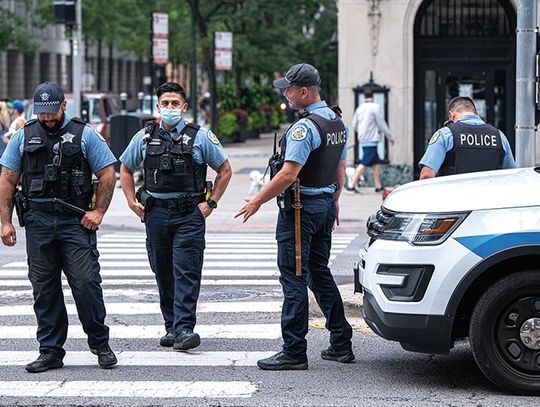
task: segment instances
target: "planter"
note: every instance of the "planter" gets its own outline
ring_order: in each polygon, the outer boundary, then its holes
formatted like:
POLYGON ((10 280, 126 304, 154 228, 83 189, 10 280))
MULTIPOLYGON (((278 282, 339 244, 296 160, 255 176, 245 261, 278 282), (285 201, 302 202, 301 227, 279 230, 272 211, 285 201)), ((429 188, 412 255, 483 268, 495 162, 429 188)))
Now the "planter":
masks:
POLYGON ((248 134, 248 131, 246 130, 241 130, 235 133, 235 142, 245 142, 247 138, 248 134))
POLYGON ((247 136, 247 138, 252 139, 260 138, 260 133, 256 130, 248 130, 247 132, 246 130, 247 136))
POLYGON ((223 144, 230 143, 234 143, 236 140, 235 134, 232 135, 224 136, 220 138, 220 142, 223 144))

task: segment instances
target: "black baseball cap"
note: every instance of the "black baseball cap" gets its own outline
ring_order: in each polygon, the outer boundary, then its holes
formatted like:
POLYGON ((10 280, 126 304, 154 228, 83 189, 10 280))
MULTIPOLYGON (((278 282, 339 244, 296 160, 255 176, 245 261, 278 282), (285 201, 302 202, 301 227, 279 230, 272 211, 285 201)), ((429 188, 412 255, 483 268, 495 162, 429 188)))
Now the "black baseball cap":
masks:
POLYGON ((50 82, 46 82, 39 85, 35 88, 33 100, 34 106, 34 114, 44 113, 55 114, 59 112, 61 103, 66 99, 61 88, 58 84, 50 82))
POLYGON ((320 74, 314 66, 306 63, 300 63, 292 66, 288 71, 285 76, 274 81, 273 86, 279 89, 286 89, 291 86, 319 86, 321 82, 320 74))

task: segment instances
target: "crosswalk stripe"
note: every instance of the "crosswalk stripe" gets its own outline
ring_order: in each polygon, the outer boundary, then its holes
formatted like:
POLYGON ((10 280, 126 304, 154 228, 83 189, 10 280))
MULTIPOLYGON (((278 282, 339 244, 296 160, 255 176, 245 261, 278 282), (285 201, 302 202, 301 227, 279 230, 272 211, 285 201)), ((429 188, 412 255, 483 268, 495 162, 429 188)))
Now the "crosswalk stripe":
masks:
MULTIPOLYGON (((212 313, 233 313, 248 312, 252 313, 265 312, 275 313, 281 311, 282 303, 277 301, 271 302, 228 302, 198 303, 197 312, 212 313)), ((154 303, 107 303, 106 308, 107 314, 123 314, 127 315, 148 314, 161 314, 158 302, 154 303)), ((0 316, 11 316, 34 315, 34 311, 32 305, 14 305, 0 306, 0 316)), ((74 304, 66 304, 68 314, 76 315, 77 312, 74 304)))
POLYGON ((9 397, 80 397, 84 398, 93 397, 120 398, 250 398, 257 390, 257 384, 246 381, 0 381, 0 396, 9 397))
MULTIPOLYGON (((276 279, 221 279, 215 280, 203 278, 201 282, 202 286, 262 286, 279 285, 279 281, 276 279)), ((156 285, 156 279, 103 279, 101 286, 117 286, 121 285, 134 286, 143 286, 147 285, 154 286, 156 285)), ((28 287, 32 285, 29 280, 18 280, 0 280, 0 287, 28 287)), ((63 279, 62 283, 64 287, 68 287, 67 281, 63 279)))
MULTIPOLYGON (((236 241, 236 239, 247 239, 251 241, 260 240, 271 240, 275 241, 275 234, 243 233, 229 233, 225 234, 213 233, 207 233, 205 236, 206 239, 212 239, 219 240, 219 239, 236 241)), ((127 239, 146 239, 146 233, 108 233, 100 236, 97 238, 106 239, 110 238, 127 239)), ((339 233, 332 235, 332 239, 351 240, 355 239, 358 235, 356 234, 343 234, 339 233)))
MULTIPOLYGON (((267 268, 276 267, 276 261, 245 261, 211 262, 213 261, 208 262, 204 261, 204 267, 207 269, 228 267, 235 268, 247 268, 251 270, 258 268, 267 268)), ((110 268, 145 268, 149 269, 149 264, 146 258, 146 261, 100 261, 100 266, 105 269, 110 268)), ((24 260, 19 262, 15 262, 9 263, 4 266, 6 268, 25 268, 29 265, 24 260)), ((335 258, 335 256, 331 256, 331 259, 335 258)), ((0 273, 4 270, 0 269, 0 273)))
MULTIPOLYGON (((241 339, 277 339, 281 337, 281 331, 280 324, 253 324, 221 325, 196 325, 195 330, 202 338, 241 339)), ((113 325, 109 324, 109 334, 110 338, 142 339, 158 339, 163 335, 165 330, 163 325, 113 325)), ((36 326, 10 326, 4 325, 0 327, 0 339, 35 339, 36 335, 36 326)), ((87 334, 83 330, 82 325, 69 325, 68 337, 78 339, 87 338, 87 334)))
MULTIPOLYGON (((275 267, 273 263, 274 269, 233 269, 203 269, 202 274, 203 278, 206 277, 216 276, 221 277, 227 276, 234 277, 270 277, 279 275, 279 271, 275 267)), ((150 268, 147 262, 145 268, 121 269, 112 269, 102 268, 99 274, 103 277, 123 277, 152 276, 154 275, 150 268)), ((4 278, 23 277, 27 277, 28 273, 26 262, 25 264, 18 265, 19 269, 7 269, 0 268, 0 275, 4 278)))
MULTIPOLYGON (((268 239, 268 238, 263 239, 257 238, 246 237, 246 235, 241 235, 237 237, 219 238, 210 238, 207 234, 205 241, 210 245, 214 243, 233 243, 239 245, 254 243, 271 243, 276 244, 275 238, 268 239)), ((105 243, 121 243, 125 244, 138 243, 144 243, 147 239, 144 237, 138 237, 128 238, 115 236, 113 237, 98 237, 98 242, 105 243)), ((352 238, 332 238, 332 243, 350 244, 354 239, 352 238)))
MULTIPOLYGON (((230 253, 266 253, 273 254, 277 253, 277 247, 271 248, 234 248, 206 248, 204 252, 206 258, 208 254, 214 254, 221 253, 225 254, 230 253)), ((102 247, 98 245, 98 249, 101 254, 108 253, 118 253, 120 254, 127 253, 146 254, 147 252, 146 248, 133 248, 131 244, 129 247, 116 248, 102 247)), ((331 253, 338 254, 342 252, 346 247, 332 247, 331 253)))
MULTIPOLYGON (((274 259, 274 265, 277 254, 275 251, 274 253, 262 254, 204 254, 204 260, 223 260, 223 262, 218 263, 214 262, 215 266, 223 266, 229 264, 228 260, 265 260, 274 259)), ((146 253, 142 254, 102 254, 99 259, 104 260, 126 260, 130 259, 135 260, 147 260, 148 256, 146 253)), ((205 267, 212 267, 212 262, 205 261, 205 267)), ((259 264, 250 262, 249 266, 250 268, 259 264)), ((331 260, 335 259, 336 255, 330 255, 331 260)), ((101 260, 100 264, 105 265, 101 260)))

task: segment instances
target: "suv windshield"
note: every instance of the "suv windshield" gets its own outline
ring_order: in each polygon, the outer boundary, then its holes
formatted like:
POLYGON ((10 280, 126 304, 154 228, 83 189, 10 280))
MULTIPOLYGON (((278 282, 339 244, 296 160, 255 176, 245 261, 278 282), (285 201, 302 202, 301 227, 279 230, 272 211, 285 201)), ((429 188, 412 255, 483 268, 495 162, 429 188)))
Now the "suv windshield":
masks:
MULTIPOLYGON (((99 99, 88 99, 89 113, 88 111, 89 123, 92 124, 98 124, 102 122, 99 109, 99 99)), ((72 117, 74 116, 74 106, 72 100, 68 100, 66 110, 68 115, 72 117)))

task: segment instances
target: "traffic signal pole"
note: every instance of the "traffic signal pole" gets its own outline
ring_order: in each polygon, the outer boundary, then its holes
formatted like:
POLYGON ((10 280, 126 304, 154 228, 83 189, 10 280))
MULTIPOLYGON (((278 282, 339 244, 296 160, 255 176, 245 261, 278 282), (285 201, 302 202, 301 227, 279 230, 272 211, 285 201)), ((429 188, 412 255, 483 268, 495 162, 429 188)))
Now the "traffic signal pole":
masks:
POLYGON ((537 25, 537 0, 519 0, 517 18, 516 38, 517 42, 516 51, 516 122, 515 126, 516 142, 516 160, 518 167, 528 167, 535 166, 536 158, 536 144, 535 140, 536 130, 535 120, 536 106, 536 62, 538 30, 537 25))
POLYGON ((82 0, 75 1, 75 24, 73 28, 72 51, 72 74, 73 96, 74 116, 81 117, 81 94, 83 70, 82 37, 82 15, 81 6, 82 0))

